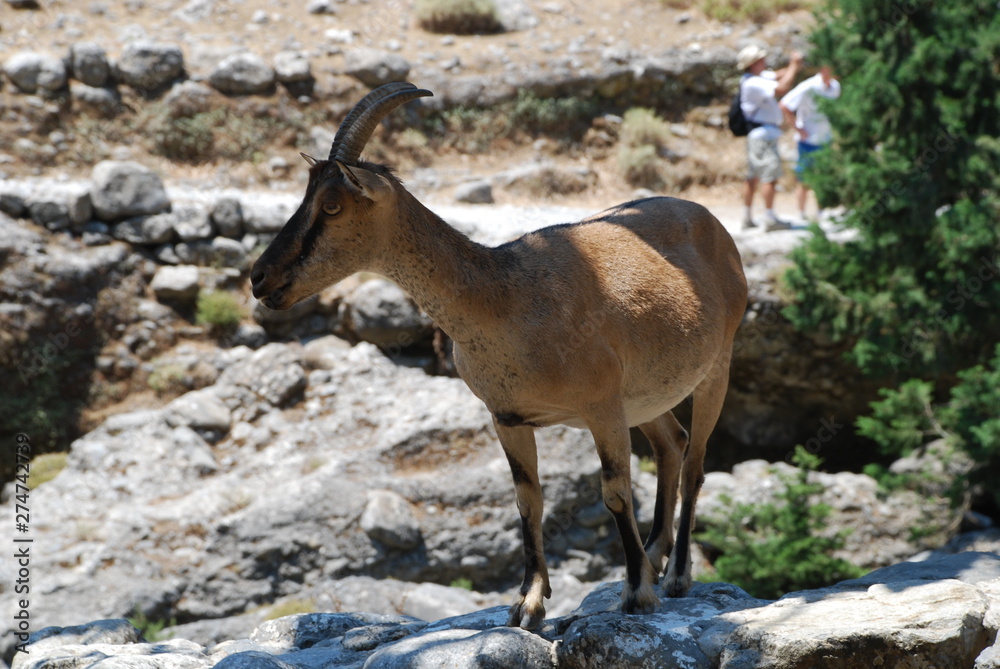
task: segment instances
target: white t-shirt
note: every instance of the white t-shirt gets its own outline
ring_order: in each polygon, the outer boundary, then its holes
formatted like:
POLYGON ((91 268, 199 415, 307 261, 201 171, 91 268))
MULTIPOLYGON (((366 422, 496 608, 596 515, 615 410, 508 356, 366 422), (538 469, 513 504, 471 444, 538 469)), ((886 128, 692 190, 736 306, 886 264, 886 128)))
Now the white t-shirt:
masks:
POLYGON ((833 99, 840 97, 841 89, 840 82, 832 78, 829 86, 825 86, 821 74, 816 74, 800 83, 781 99, 781 103, 796 115, 796 127, 804 130, 806 134, 802 141, 815 145, 822 145, 831 141, 832 135, 829 120, 826 115, 818 111, 817 96, 833 99))
POLYGON ((741 107, 745 117, 753 123, 780 127, 782 120, 782 114, 775 96, 775 92, 778 84, 776 72, 770 70, 766 70, 757 75, 749 75, 744 77, 741 82, 741 107))

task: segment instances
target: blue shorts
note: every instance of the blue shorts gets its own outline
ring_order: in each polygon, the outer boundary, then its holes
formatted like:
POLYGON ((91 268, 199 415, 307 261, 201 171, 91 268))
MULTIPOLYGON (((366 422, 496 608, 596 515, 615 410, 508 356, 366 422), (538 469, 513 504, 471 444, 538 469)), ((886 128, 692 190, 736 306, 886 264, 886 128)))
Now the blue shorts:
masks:
POLYGON ((801 176, 805 169, 811 165, 813 161, 811 154, 823 148, 823 145, 816 145, 801 141, 798 141, 798 160, 794 171, 797 175, 801 176))

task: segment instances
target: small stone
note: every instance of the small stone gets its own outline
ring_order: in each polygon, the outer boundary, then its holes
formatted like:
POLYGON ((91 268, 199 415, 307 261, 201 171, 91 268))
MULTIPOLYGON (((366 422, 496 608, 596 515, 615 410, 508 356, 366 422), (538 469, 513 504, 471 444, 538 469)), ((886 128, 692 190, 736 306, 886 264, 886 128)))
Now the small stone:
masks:
POLYGON ((291 83, 308 81, 313 78, 308 57, 303 51, 282 51, 274 57, 274 71, 276 80, 282 83, 291 83))
POLYGON ((168 210, 170 203, 160 177, 141 164, 128 161, 102 161, 95 166, 91 177, 92 181, 91 198, 95 214, 99 219, 111 222, 134 216, 159 213, 168 210))
POLYGON ((487 181, 481 180, 460 184, 456 189, 455 194, 456 201, 469 204, 490 204, 494 203, 492 185, 487 181))
POLYGON ((250 53, 236 53, 222 60, 209 75, 209 82, 212 87, 224 93, 233 95, 262 94, 270 92, 274 85, 275 79, 275 73, 260 57, 250 53))
POLYGON ((409 550, 418 546, 421 541, 420 528, 409 502, 395 492, 384 490, 370 492, 368 503, 360 519, 360 526, 372 539, 390 548, 401 550, 409 550))
POLYGON ((176 266, 178 267, 165 266, 158 269, 150 285, 153 292, 159 301, 164 301, 184 303, 192 303, 198 295, 199 289, 199 271, 197 267, 188 265, 176 266))
POLYGON ((165 85, 181 77, 184 70, 184 59, 180 47, 172 44, 165 44, 146 41, 138 41, 127 44, 120 55, 116 64, 118 80, 144 94, 153 93, 165 85))
POLYGON ((108 82, 110 75, 110 69, 106 53, 103 47, 93 42, 78 42, 71 47, 70 60, 74 77, 87 86, 98 88, 105 86, 108 82))
POLYGON ((223 197, 216 202, 211 212, 211 218, 221 236, 239 240, 243 233, 243 214, 241 205, 238 199, 230 197, 223 197))

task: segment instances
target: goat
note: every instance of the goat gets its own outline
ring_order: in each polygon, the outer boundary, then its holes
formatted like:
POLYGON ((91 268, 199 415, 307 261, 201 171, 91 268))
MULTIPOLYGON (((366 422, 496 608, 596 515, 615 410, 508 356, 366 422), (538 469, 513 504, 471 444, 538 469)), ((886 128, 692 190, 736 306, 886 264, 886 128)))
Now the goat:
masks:
POLYGON ((657 196, 621 204, 579 222, 542 228, 493 249, 471 241, 421 204, 385 166, 359 160, 361 152, 380 120, 394 107, 431 93, 404 82, 377 87, 354 107, 338 129, 327 161, 304 155, 311 168, 303 202, 252 267, 252 292, 267 308, 284 309, 357 271, 370 270, 394 279, 453 340, 456 369, 473 393, 486 404, 511 470, 523 532, 524 576, 507 624, 533 630, 541 624, 551 592, 542 541, 542 502, 534 428, 562 424, 590 429, 601 461, 602 496, 623 541, 627 572, 621 607, 628 613, 651 611, 660 603, 653 586, 669 554, 663 590, 668 597, 684 596, 691 584, 690 541, 707 440, 718 419, 727 389, 733 338, 746 308, 747 287, 738 251, 729 233, 706 208, 685 200, 657 196), (658 480, 653 523, 645 545, 641 542, 634 517, 630 473, 630 426, 638 426, 653 446, 658 480), (693 394, 691 438, 670 410, 693 394), (679 486, 682 496, 676 542, 672 529, 679 486))

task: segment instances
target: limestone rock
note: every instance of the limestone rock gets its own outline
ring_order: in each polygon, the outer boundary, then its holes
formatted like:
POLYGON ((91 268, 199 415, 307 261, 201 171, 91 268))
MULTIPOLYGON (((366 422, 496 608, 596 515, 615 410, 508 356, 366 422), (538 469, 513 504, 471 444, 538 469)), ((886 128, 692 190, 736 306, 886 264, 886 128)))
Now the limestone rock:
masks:
POLYGON ((171 212, 162 215, 170 218, 177 237, 184 242, 211 239, 215 233, 208 211, 200 207, 187 205, 173 208, 171 212))
POLYGON ((129 161, 102 161, 94 167, 91 177, 92 182, 91 197, 95 215, 100 219, 109 222, 115 222, 129 217, 160 213, 167 210, 170 205, 163 183, 159 176, 141 164, 129 161))
POLYGON ((199 431, 203 430, 217 433, 222 436, 229 430, 231 423, 231 412, 226 404, 207 388, 187 393, 171 402, 166 408, 165 418, 168 424, 172 426, 184 425, 199 431))
POLYGON ((24 93, 51 92, 64 88, 67 82, 67 76, 65 66, 61 59, 51 55, 30 51, 22 51, 11 56, 4 62, 3 69, 7 76, 16 87, 24 93))
POLYGON ((159 268, 154 276, 150 286, 153 292, 159 300, 183 303, 192 303, 199 293, 199 273, 197 267, 188 265, 180 266, 164 266, 159 268))
POLYGON ((349 50, 345 55, 345 73, 357 79, 366 85, 373 88, 391 82, 405 80, 411 69, 410 63, 403 56, 390 52, 364 47, 349 50))
POLYGON ((115 89, 93 87, 78 81, 70 81, 70 96, 76 108, 91 112, 98 116, 105 117, 113 116, 121 110, 121 98, 115 89))
POLYGON ((522 667, 526 669, 555 669, 552 659, 552 643, 535 634, 516 628, 501 627, 484 631, 466 630, 450 630, 410 636, 377 651, 367 661, 365 666, 382 669, 406 669, 440 667, 446 666, 455 669, 490 669, 494 667, 522 667))
POLYGON ((175 83, 164 97, 164 103, 170 110, 170 115, 176 118, 189 117, 209 111, 212 107, 212 98, 218 95, 212 88, 200 82, 189 80, 175 83))
POLYGON ((395 353, 427 337, 430 333, 431 319, 421 312, 410 297, 393 282, 383 279, 373 279, 362 284, 347 301, 350 306, 349 328, 358 338, 395 353))
POLYGON ((127 219, 114 225, 111 229, 111 234, 115 239, 141 245, 152 245, 163 244, 172 240, 174 235, 172 219, 168 216, 157 215, 153 216, 139 216, 127 219))
POLYGON ((241 269, 247 264, 247 251, 239 241, 223 237, 215 237, 211 241, 203 240, 175 244, 174 250, 180 262, 194 265, 241 269))
POLYGON ((243 213, 240 200, 233 197, 223 197, 216 201, 211 211, 211 217, 220 235, 234 239, 240 239, 243 233, 243 213))
POLYGON ((260 57, 254 54, 245 52, 231 55, 222 60, 209 75, 209 82, 211 86, 224 93, 234 95, 266 94, 274 87, 275 73, 260 57))
POLYGON ((148 41, 137 41, 126 44, 118 59, 116 65, 118 80, 144 94, 153 94, 169 83, 181 77, 184 71, 184 59, 180 46, 148 41))
POLYGON ((492 187, 489 181, 483 180, 478 180, 459 185, 455 191, 455 199, 457 202, 470 204, 492 204, 494 201, 492 187))
POLYGON ((282 51, 274 56, 274 70, 276 81, 283 83, 291 83, 308 81, 313 78, 307 53, 299 51, 282 51))
POLYGON ((90 87, 100 88, 108 84, 110 76, 110 68, 104 48, 93 42, 77 42, 71 47, 70 59, 73 75, 77 80, 90 87))
POLYGON ((368 501, 360 520, 361 528, 373 539, 390 548, 401 550, 409 550, 415 548, 421 542, 420 527, 408 501, 398 494, 387 490, 378 490, 370 493, 368 501))

